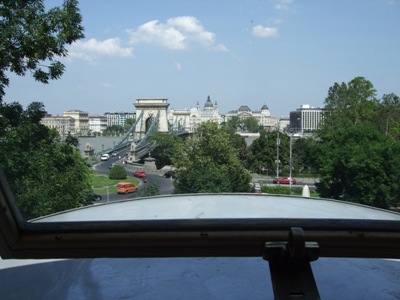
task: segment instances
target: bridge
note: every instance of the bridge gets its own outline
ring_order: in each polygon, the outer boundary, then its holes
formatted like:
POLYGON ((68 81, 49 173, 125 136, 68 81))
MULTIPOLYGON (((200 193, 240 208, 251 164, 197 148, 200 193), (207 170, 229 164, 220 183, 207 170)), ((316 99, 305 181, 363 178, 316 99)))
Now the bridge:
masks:
POLYGON ((153 150, 156 146, 154 142, 149 140, 150 135, 156 131, 160 132, 171 133, 181 135, 185 133, 179 130, 177 131, 169 130, 167 117, 168 99, 162 98, 153 98, 151 99, 137 99, 134 105, 136 109, 136 120, 121 140, 115 147, 104 150, 102 153, 111 153, 115 151, 120 151, 128 148, 128 162, 136 162, 153 150))

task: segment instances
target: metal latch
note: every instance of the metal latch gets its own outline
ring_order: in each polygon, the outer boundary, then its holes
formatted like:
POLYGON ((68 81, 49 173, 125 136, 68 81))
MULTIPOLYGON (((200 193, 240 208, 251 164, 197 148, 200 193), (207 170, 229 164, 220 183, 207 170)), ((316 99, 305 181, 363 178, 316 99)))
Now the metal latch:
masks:
POLYGON ((275 299, 320 299, 320 297, 311 267, 310 262, 318 259, 320 249, 318 243, 309 241, 305 241, 303 229, 298 227, 292 227, 289 232, 288 241, 276 242, 267 242, 264 248, 263 259, 269 261, 269 265, 274 294, 275 299))

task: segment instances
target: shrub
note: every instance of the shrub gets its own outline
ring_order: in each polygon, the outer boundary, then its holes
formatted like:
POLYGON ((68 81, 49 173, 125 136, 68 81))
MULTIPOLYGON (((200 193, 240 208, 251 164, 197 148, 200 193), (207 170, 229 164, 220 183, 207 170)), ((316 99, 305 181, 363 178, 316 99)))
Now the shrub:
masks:
POLYGON ((109 179, 111 179, 122 180, 127 178, 127 174, 125 168, 119 165, 116 165, 110 170, 109 175, 109 179))
POLYGON ((262 193, 276 194, 293 195, 301 195, 302 193, 302 188, 298 187, 292 187, 291 191, 288 186, 268 186, 264 185, 263 187, 262 185, 262 193))

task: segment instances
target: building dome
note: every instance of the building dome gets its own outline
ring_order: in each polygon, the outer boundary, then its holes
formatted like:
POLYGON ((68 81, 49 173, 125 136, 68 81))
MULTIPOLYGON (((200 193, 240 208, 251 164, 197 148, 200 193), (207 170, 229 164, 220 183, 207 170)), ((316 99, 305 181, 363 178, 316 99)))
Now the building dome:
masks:
POLYGON ((206 104, 205 102, 204 108, 212 108, 213 106, 212 102, 211 101, 210 96, 209 95, 207 98, 206 104))
POLYGON ((241 106, 238 110, 238 112, 251 112, 251 109, 247 106, 241 106))
POLYGON ((269 110, 268 106, 264 104, 261 109, 262 110, 269 110))

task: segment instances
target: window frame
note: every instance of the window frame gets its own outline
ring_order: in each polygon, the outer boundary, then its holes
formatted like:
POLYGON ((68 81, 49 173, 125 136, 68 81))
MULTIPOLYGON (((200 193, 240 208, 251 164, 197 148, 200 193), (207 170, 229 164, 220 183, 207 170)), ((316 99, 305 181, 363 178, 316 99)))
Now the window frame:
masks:
POLYGON ((324 219, 284 218, 264 219, 201 219, 105 221, 59 222, 31 222, 24 220, 15 204, 14 197, 2 172, 0 172, 0 254, 3 259, 15 258, 20 259, 68 258, 135 257, 225 257, 262 256, 267 242, 287 242, 291 228, 296 227, 304 229, 304 240, 319 243, 319 257, 400 258, 400 221, 386 220, 324 219))

